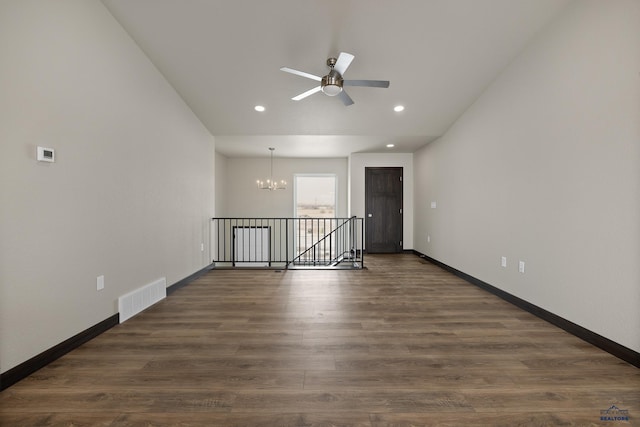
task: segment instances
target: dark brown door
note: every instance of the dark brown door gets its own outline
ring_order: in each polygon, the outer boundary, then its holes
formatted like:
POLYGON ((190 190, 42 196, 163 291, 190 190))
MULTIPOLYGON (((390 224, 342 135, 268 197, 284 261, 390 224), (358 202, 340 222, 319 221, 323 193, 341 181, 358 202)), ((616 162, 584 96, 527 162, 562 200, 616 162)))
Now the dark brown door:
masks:
POLYGON ((403 167, 366 167, 365 172, 365 246, 368 253, 393 253, 402 252, 402 203, 403 199, 402 188, 403 167))

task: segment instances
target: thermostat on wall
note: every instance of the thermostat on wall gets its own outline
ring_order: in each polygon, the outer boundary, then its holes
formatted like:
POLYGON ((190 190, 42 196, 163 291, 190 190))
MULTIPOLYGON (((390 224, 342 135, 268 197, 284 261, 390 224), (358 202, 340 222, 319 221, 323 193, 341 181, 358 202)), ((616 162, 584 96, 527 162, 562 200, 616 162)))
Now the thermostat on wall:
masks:
POLYGON ((54 150, 55 149, 38 146, 37 149, 37 161, 54 162, 55 160, 55 155, 54 150))

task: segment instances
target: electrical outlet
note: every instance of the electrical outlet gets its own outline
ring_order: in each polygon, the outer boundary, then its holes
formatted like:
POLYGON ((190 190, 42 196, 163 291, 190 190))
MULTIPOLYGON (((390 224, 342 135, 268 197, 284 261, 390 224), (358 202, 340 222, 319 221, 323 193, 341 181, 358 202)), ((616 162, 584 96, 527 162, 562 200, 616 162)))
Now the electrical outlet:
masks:
POLYGON ((204 243, 201 243, 201 250, 203 253, 204 249, 204 243))
POLYGON ((97 282, 96 289, 99 291, 104 289, 104 275, 102 275, 97 277, 97 282))
POLYGON ((501 267, 506 268, 507 266, 507 258, 504 256, 502 256, 501 259, 501 267))
POLYGON ((427 242, 430 243, 431 239, 430 235, 427 235, 427 242))
POLYGON ((437 206, 437 202, 435 201, 431 201, 430 207, 433 209, 435 209, 437 206))
POLYGON ((519 261, 519 272, 521 273, 525 273, 525 262, 523 261, 519 261))

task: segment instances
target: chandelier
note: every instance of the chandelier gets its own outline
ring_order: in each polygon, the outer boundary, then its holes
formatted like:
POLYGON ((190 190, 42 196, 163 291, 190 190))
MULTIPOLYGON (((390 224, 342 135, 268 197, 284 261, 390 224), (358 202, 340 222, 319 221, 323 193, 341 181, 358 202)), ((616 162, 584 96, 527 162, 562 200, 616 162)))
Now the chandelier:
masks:
POLYGON ((256 181, 258 189, 269 190, 282 190, 286 189, 287 184, 285 180, 275 181, 273 178, 273 155, 275 148, 269 146, 270 154, 270 175, 269 179, 263 180, 258 180, 256 181))

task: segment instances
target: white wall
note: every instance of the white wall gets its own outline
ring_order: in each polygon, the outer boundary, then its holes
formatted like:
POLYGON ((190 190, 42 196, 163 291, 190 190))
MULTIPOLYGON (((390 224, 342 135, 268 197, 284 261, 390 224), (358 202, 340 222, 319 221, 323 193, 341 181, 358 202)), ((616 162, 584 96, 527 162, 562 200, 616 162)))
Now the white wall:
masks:
POLYGON ((356 216, 362 218, 365 216, 365 167, 403 167, 403 249, 407 250, 414 249, 414 244, 413 240, 414 234, 414 178, 413 154, 409 153, 387 153, 383 154, 369 153, 353 153, 349 158, 349 179, 350 183, 349 190, 349 216, 356 216))
POLYGON ((215 217, 227 217, 228 182, 227 180, 228 168, 228 158, 217 152, 215 154, 215 209, 216 207, 215 217))
POLYGON ((347 186, 348 182, 346 158, 282 158, 274 157, 274 179, 285 179, 288 184, 286 190, 271 191, 258 189, 255 180, 268 178, 270 171, 270 158, 227 158, 227 215, 231 217, 272 217, 289 218, 294 216, 293 183, 295 174, 307 174, 319 173, 336 174, 338 183, 338 217, 347 217, 347 186))
POLYGON ((209 255, 199 249, 202 242, 208 248, 209 219, 214 213, 214 139, 98 0, 17 0, 0 2, 0 194, 0 367, 3 372, 117 313, 117 297, 163 276, 170 285, 207 265, 209 255), (38 144, 56 149, 56 163, 46 164, 35 161, 38 144), (96 291, 96 276, 105 275, 105 290, 96 291))
POLYGON ((415 244, 419 251, 636 351, 640 351, 640 170, 640 2, 633 0, 584 0, 573 3, 565 13, 539 35, 444 136, 415 154, 416 204, 415 244), (525 260, 525 274, 518 273, 518 260, 525 260), (507 256, 508 268, 500 268, 500 256, 507 256), (437 201, 437 209, 430 209, 430 201, 437 201))

